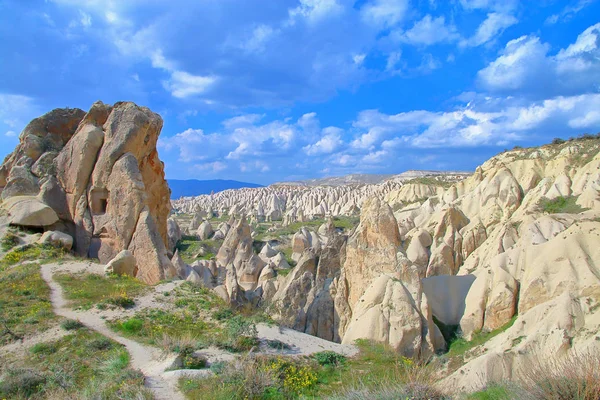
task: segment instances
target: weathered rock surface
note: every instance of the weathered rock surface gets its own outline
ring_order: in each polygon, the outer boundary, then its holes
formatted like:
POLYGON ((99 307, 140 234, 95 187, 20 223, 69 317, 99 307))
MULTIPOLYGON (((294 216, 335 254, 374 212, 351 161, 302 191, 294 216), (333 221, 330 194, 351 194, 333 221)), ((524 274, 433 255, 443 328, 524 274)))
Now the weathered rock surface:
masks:
POLYGON ((170 211, 170 191, 164 178, 164 171, 156 150, 156 145, 162 125, 160 116, 143 107, 127 102, 116 103, 113 107, 97 101, 87 113, 77 109, 58 109, 32 121, 22 132, 19 145, 0 167, 0 187, 4 201, 3 207, 9 210, 12 225, 46 227, 59 221, 74 233, 74 249, 79 255, 99 258, 101 262, 107 263, 123 250, 130 249, 137 261, 139 278, 148 283, 156 283, 169 274, 172 266, 166 256, 174 247, 167 234, 167 218, 170 211))

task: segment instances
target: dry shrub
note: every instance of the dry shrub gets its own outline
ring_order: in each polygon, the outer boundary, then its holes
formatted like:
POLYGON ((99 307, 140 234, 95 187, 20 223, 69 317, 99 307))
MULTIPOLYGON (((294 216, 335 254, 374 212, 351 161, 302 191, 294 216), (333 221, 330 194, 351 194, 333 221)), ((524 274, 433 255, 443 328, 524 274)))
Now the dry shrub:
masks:
POLYGON ((402 363, 397 364, 397 369, 392 379, 384 380, 375 386, 371 385, 360 385, 363 387, 356 387, 335 398, 341 400, 390 400, 395 399, 428 400, 445 400, 451 398, 436 388, 436 383, 440 377, 439 374, 439 366, 437 362, 433 361, 429 363, 416 361, 409 359, 403 359, 402 363))
POLYGON ((224 384, 230 384, 238 389, 236 395, 244 399, 254 399, 262 397, 269 388, 276 385, 276 378, 272 372, 266 370, 264 360, 260 358, 256 358, 248 355, 233 363, 227 364, 221 375, 221 378, 224 384))
POLYGON ((519 380, 523 390, 523 399, 530 400, 600 400, 600 353, 587 353, 585 354, 574 354, 560 358, 553 357, 545 360, 537 356, 532 357, 532 362, 520 371, 519 380))

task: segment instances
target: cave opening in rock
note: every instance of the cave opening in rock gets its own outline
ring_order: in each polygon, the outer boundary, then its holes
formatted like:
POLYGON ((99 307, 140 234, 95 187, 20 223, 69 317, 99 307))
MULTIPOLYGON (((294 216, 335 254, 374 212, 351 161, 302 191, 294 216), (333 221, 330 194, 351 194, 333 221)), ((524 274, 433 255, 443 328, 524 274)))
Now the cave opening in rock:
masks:
POLYGON ((108 197, 109 193, 107 189, 101 188, 94 188, 91 193, 91 210, 94 215, 102 215, 106 213, 108 208, 108 197))

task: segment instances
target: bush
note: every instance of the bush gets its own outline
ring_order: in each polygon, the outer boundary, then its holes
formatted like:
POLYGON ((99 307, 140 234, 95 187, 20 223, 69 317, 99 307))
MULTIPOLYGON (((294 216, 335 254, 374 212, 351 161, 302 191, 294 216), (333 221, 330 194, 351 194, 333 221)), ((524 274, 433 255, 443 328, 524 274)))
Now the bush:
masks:
POLYGON ((322 351, 313 355, 313 357, 320 365, 325 366, 327 365, 332 366, 336 366, 345 363, 346 359, 344 355, 339 354, 332 351, 322 351))
POLYGON ((282 351, 283 350, 290 350, 291 346, 286 343, 282 342, 278 340, 272 340, 266 339, 266 343, 268 347, 282 351))
POLYGON ((102 337, 104 338, 96 339, 95 339, 89 342, 89 346, 92 348, 96 350, 105 350, 110 349, 113 345, 111 341, 107 338, 102 337))
POLYGON ((34 345, 30 348, 30 352, 33 354, 38 354, 47 355, 55 353, 58 349, 58 347, 56 343, 52 342, 41 342, 43 343, 38 343, 34 345))
POLYGON ((61 327, 66 330, 68 331, 70 330, 74 330, 82 328, 84 326, 80 321, 76 320, 67 319, 61 323, 61 327))
POLYGON ((234 311, 229 308, 221 308, 213 313, 212 316, 215 319, 220 321, 228 319, 233 317, 234 315, 234 311))
POLYGON ((9 230, 6 233, 0 242, 0 246, 3 251, 7 251, 11 249, 20 243, 20 240, 18 236, 14 233, 9 230))
POLYGON ((125 293, 121 293, 121 294, 109 298, 105 300, 105 304, 106 303, 126 309, 132 307, 136 304, 135 303, 134 299, 130 297, 126 294, 125 293))
POLYGON ((8 369, 0 378, 0 397, 5 398, 10 398, 14 396, 21 396, 28 398, 32 396, 36 393, 42 390, 46 380, 45 376, 34 370, 28 369, 16 369, 8 369))
POLYGON ((556 145, 564 144, 566 141, 564 139, 558 138, 554 138, 551 143, 551 144, 556 145))
POLYGON ((135 318, 130 318, 130 319, 120 324, 120 328, 126 332, 132 334, 139 332, 142 329, 143 325, 143 321, 139 319, 135 318))
POLYGON ((600 400, 600 353, 589 353, 581 355, 573 355, 561 358, 547 358, 533 355, 530 360, 545 360, 543 361, 527 363, 527 368, 523 368, 519 373, 520 381, 526 396, 521 398, 529 400, 560 400, 564 399, 583 400, 600 400))
POLYGON ((553 199, 549 199, 545 198, 541 199, 539 203, 539 207, 543 212, 552 214, 557 213, 580 213, 586 210, 576 204, 577 198, 572 196, 566 197, 560 196, 553 199))

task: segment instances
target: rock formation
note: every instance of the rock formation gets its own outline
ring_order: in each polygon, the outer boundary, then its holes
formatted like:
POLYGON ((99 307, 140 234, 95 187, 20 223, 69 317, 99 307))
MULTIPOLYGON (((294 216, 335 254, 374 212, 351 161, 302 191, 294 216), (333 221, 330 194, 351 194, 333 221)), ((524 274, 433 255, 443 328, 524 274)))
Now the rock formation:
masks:
POLYGON ((58 109, 33 120, 21 133, 19 145, 0 167, 0 187, 2 191, 3 207, 7 209, 12 224, 58 230, 73 237, 73 245, 77 254, 97 259, 106 264, 124 250, 129 250, 137 262, 137 277, 148 283, 155 283, 172 275, 173 268, 167 256, 167 250, 172 248, 167 232, 167 220, 170 210, 170 191, 164 178, 163 164, 158 157, 156 145, 162 125, 161 117, 146 108, 125 101, 112 106, 97 101, 87 113, 77 109, 58 109))

